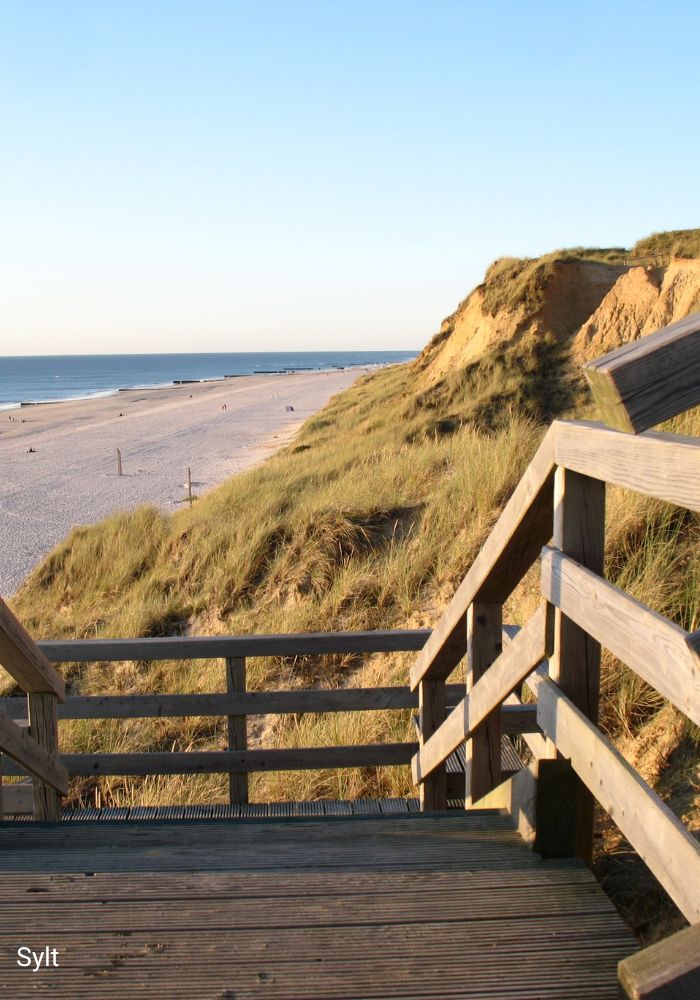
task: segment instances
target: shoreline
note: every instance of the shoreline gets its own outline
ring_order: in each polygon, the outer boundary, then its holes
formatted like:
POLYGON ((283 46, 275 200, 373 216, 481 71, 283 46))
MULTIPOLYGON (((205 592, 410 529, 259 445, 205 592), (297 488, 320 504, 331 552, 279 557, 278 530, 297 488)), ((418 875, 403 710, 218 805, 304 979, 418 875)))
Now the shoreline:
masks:
POLYGON ((254 467, 290 441, 302 423, 372 366, 362 366, 351 369, 291 372, 286 376, 257 374, 148 388, 135 388, 87 398, 45 402, 3 411, 0 417, 0 595, 12 597, 26 576, 75 526, 97 522, 112 513, 149 503, 168 513, 178 510, 185 498, 188 466, 195 491, 199 496, 239 472, 254 467), (116 448, 121 452, 123 475, 117 475, 116 448))
POLYGON ((162 391, 178 386, 197 385, 228 382, 233 379, 242 379, 262 377, 301 374, 326 374, 341 371, 364 373, 386 366, 377 362, 329 366, 325 368, 299 367, 295 368, 273 369, 266 371, 257 371, 196 379, 174 379, 167 382, 109 388, 100 390, 81 395, 61 397, 56 399, 43 399, 0 402, 0 413, 24 408, 95 400, 135 391, 162 391))

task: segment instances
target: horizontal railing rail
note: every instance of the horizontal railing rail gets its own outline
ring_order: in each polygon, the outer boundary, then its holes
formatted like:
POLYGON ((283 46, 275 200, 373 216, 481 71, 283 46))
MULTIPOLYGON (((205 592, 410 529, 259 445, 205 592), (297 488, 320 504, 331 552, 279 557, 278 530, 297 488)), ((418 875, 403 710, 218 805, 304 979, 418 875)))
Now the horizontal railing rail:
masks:
POLYGON ((292 657, 331 654, 362 654, 388 652, 409 652, 421 649, 431 634, 429 629, 397 629, 352 632, 304 633, 243 636, 192 636, 137 639, 98 639, 42 641, 37 644, 47 659, 55 663, 141 660, 145 661, 247 657, 292 657))

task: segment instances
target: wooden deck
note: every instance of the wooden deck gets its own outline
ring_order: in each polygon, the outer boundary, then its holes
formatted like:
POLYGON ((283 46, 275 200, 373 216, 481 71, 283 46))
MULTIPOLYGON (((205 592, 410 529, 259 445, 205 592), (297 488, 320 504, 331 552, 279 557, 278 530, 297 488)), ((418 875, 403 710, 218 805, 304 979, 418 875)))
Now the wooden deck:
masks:
POLYGON ((616 998, 618 961, 633 952, 635 943, 589 871, 578 860, 543 861, 526 847, 506 814, 494 809, 436 814, 407 813, 307 818, 72 822, 60 824, 12 823, 0 827, 4 919, 0 927, 0 995, 10 997, 117 998, 146 997, 227 1000, 250 998, 459 998, 616 998), (59 967, 33 972, 15 966, 17 947, 46 948, 57 948, 59 967))

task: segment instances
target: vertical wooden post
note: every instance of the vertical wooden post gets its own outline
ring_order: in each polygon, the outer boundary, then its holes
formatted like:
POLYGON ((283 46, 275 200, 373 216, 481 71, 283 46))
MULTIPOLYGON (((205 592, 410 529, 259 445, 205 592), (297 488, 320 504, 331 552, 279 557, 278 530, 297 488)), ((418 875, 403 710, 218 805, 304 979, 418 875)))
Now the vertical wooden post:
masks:
MULTIPOLYGON (((466 744, 465 755, 465 808, 469 808, 501 782, 501 713, 499 705, 485 720, 466 744)), ((467 618, 467 660, 466 687, 468 693, 502 651, 502 604, 476 601, 469 607, 467 618)))
MULTIPOLYGON (((227 692, 244 693, 246 689, 246 662, 244 657, 226 658, 226 672, 227 692)), ((247 747, 247 715, 233 715, 227 717, 228 735, 228 749, 232 751, 245 751, 247 747)), ((231 772, 229 776, 229 791, 230 803, 248 803, 248 772, 231 772)))
POLYGON ((122 461, 121 452, 119 448, 116 449, 117 467, 117 475, 122 477, 122 461))
POLYGON ((3 822, 4 818, 3 786, 3 756, 0 752, 0 824, 3 822))
MULTIPOLYGON (((553 544, 585 567, 602 577, 604 568, 605 510, 605 483, 559 467, 555 477, 553 544)), ((550 662, 550 676, 582 712, 593 722, 597 722, 600 690, 600 644, 556 608, 554 624, 554 652, 550 662)), ((575 838, 576 854, 590 864, 593 845, 593 797, 571 769, 570 776, 571 798, 577 800, 575 838)))
MULTIPOLYGON (((423 679, 419 685, 419 718, 420 726, 419 741, 421 748, 446 719, 446 689, 445 680, 423 679)), ((446 764, 444 762, 419 785, 420 811, 443 810, 447 808, 446 764)))
MULTIPOLYGON (((28 694, 28 709, 30 734, 48 753, 54 755, 58 755, 58 731, 56 707, 57 703, 56 695, 50 692, 33 692, 28 694)), ((58 821, 61 817, 61 797, 58 792, 37 778, 33 778, 34 816, 36 820, 58 821)))

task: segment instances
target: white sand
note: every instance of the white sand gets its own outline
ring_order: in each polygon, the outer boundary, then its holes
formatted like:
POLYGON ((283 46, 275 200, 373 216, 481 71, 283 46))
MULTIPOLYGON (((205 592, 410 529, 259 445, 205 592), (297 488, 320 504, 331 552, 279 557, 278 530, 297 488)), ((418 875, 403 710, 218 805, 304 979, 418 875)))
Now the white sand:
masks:
POLYGON ((253 376, 154 390, 130 390, 111 397, 33 406, 0 412, 0 595, 12 596, 25 576, 75 525, 95 522, 115 510, 129 509, 148 501, 167 511, 178 510, 186 493, 187 466, 192 468, 193 491, 199 495, 239 471, 254 466, 287 441, 306 418, 324 406, 332 395, 350 385, 360 374, 356 368, 343 371, 303 373, 275 376, 253 376), (116 448, 122 452, 123 477, 116 476, 116 448))

